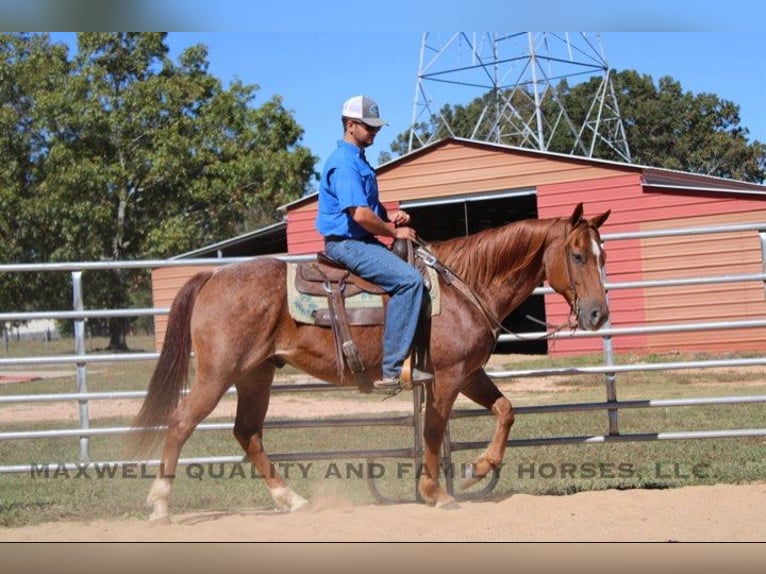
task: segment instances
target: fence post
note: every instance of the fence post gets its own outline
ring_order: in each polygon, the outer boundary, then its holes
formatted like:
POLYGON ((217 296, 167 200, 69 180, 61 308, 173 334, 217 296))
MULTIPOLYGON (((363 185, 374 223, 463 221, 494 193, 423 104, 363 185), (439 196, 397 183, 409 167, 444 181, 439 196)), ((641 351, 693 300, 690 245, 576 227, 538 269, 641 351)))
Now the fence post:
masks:
MULTIPOLYGON (((612 372, 605 373, 606 397, 608 403, 614 403, 616 407, 607 409, 609 430, 608 435, 619 435, 616 380, 616 373, 612 372)), ((604 360, 604 366, 614 366, 613 342, 611 336, 603 336, 604 360)), ((609 321, 608 320, 605 327, 609 328, 609 321)))
MULTIPOLYGON (((74 320, 75 354, 84 357, 86 353, 85 344, 85 321, 82 317, 74 320)), ((84 311, 82 291, 82 271, 72 271, 73 299, 73 310, 78 311, 84 311)), ((77 362, 76 368, 77 393, 87 393, 87 362, 77 362)), ((78 400, 79 420, 80 429, 87 430, 89 425, 88 400, 78 400)), ((80 462, 89 462, 89 436, 80 436, 79 442, 80 462)))
MULTIPOLYGON (((619 431, 618 410, 616 406, 617 403, 616 372, 607 372, 605 375, 606 397, 608 403, 614 403, 616 407, 607 409, 608 421, 608 435, 618 435, 619 431)), ((604 363, 606 367, 615 365, 612 335, 607 335, 602 338, 604 354, 604 363)), ((607 282, 606 271, 603 267, 601 270, 601 281, 604 286, 607 282)), ((611 320, 609 317, 604 325, 607 329, 611 327, 611 320)), ((606 295, 608 305, 608 291, 606 295)))

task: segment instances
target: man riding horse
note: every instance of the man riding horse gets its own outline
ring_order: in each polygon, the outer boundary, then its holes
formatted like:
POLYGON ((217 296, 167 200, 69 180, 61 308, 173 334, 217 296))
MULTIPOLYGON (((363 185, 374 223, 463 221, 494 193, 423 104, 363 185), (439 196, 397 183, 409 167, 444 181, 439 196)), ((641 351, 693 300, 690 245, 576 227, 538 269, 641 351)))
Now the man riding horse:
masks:
MULTIPOLYGON (((380 117, 377 104, 371 99, 364 96, 356 96, 347 100, 342 107, 343 138, 326 162, 321 178, 316 225, 325 240, 325 253, 357 275, 382 287, 389 294, 383 338, 382 378, 373 383, 373 390, 391 395, 401 390, 403 365, 411 349, 417 326, 425 290, 421 274, 393 253, 375 237, 380 236, 415 241, 416 231, 410 226, 410 215, 400 209, 389 216, 384 206, 380 203, 376 173, 367 161, 363 150, 373 144, 376 135, 385 123, 380 117)), ((412 382, 427 382, 433 375, 414 368, 411 375, 412 382)))

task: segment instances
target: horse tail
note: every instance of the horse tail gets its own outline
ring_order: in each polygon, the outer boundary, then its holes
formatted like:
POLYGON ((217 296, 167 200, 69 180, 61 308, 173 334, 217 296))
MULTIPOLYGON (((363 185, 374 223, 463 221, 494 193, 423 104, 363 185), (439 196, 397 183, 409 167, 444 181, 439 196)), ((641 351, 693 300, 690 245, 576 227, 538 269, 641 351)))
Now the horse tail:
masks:
POLYGON ((165 337, 158 361, 151 378, 146 396, 139 412, 131 425, 135 431, 131 436, 129 451, 132 457, 140 457, 154 451, 164 436, 164 432, 157 428, 166 424, 170 415, 178 404, 182 388, 188 387, 188 379, 190 356, 192 345, 190 323, 194 305, 200 290, 212 276, 214 272, 209 271, 196 274, 183 285, 174 299, 170 309, 165 337))

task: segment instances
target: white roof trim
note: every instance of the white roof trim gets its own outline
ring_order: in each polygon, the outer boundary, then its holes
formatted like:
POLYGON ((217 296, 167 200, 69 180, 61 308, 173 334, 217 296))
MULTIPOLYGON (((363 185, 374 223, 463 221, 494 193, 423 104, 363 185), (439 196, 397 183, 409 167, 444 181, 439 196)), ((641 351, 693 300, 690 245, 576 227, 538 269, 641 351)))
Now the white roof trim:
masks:
POLYGON ((645 181, 643 185, 647 187, 681 191, 698 192, 721 193, 751 195, 766 197, 766 188, 762 190, 743 188, 717 187, 705 186, 678 185, 672 184, 654 183, 650 181, 645 181))
POLYGON ((467 203, 484 201, 498 199, 536 195, 536 191, 533 187, 531 189, 482 193, 480 192, 442 198, 410 200, 400 202, 400 206, 404 209, 411 208, 459 203, 467 203))

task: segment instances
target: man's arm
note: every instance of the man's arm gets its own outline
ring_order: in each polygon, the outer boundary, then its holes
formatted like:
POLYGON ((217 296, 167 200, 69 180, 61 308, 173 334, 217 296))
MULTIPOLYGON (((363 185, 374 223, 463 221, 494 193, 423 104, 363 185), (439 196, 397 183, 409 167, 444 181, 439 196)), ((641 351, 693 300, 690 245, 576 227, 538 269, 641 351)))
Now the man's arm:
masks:
MULTIPOLYGON (((404 226, 396 227, 383 221, 373 210, 368 207, 359 206, 347 209, 352 219, 365 230, 374 235, 389 237, 397 239, 408 239, 414 241, 416 240, 416 233, 414 229, 404 226)), ((394 219, 394 224, 398 220, 403 222, 403 218, 400 216, 394 219)), ((405 212, 397 212, 397 215, 405 212)), ((408 216, 405 220, 409 221, 408 216)))

